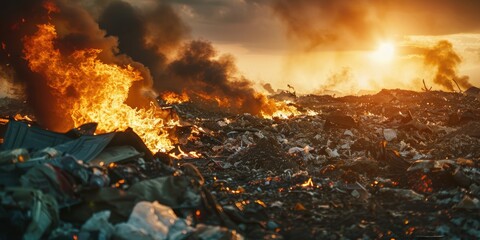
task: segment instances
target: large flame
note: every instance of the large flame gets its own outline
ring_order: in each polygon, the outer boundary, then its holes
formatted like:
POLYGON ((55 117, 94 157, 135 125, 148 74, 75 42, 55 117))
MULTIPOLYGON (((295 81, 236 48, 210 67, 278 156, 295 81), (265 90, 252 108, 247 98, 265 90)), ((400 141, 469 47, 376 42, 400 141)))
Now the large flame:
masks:
POLYGON ((113 64, 105 64, 97 58, 101 50, 94 49, 78 50, 67 56, 63 56, 59 50, 55 48, 54 44, 57 34, 54 26, 50 24, 38 25, 38 31, 33 35, 24 39, 24 54, 32 71, 37 72, 45 76, 47 83, 54 91, 54 95, 65 99, 57 107, 66 112, 72 119, 76 126, 90 122, 98 122, 98 132, 107 132, 125 129, 130 126, 143 140, 151 151, 165 151, 170 149, 172 144, 167 135, 163 130, 164 126, 163 119, 156 116, 156 109, 153 105, 146 109, 134 109, 124 103, 128 96, 129 90, 133 82, 142 80, 139 72, 130 66, 121 67, 113 64))

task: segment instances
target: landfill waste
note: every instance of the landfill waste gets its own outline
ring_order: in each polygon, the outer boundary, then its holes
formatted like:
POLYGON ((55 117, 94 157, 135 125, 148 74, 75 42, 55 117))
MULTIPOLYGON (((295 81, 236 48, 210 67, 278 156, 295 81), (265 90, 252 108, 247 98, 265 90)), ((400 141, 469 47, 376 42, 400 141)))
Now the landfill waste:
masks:
POLYGON ((0 132, 0 217, 6 224, 0 227, 0 239, 269 239, 420 239, 424 238, 477 239, 480 234, 480 117, 480 100, 477 89, 473 88, 461 93, 434 91, 383 90, 373 95, 339 97, 280 93, 269 98, 287 104, 297 111, 265 116, 232 113, 225 110, 188 101, 172 105, 162 100, 160 108, 180 119, 176 126, 168 130, 173 144, 171 150, 152 152, 133 130, 96 133, 96 123, 78 126, 65 133, 51 132, 35 123, 35 115, 22 103, 1 105, 0 132))

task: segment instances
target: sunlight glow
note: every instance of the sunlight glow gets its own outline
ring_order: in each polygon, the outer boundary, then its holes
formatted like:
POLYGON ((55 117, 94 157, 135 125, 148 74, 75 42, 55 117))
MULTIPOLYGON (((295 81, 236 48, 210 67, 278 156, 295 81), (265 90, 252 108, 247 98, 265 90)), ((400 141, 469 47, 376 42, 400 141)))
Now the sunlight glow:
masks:
POLYGON ((372 53, 372 59, 376 61, 381 63, 384 62, 388 62, 392 61, 395 55, 395 47, 393 43, 389 42, 383 42, 379 44, 377 49, 372 53))

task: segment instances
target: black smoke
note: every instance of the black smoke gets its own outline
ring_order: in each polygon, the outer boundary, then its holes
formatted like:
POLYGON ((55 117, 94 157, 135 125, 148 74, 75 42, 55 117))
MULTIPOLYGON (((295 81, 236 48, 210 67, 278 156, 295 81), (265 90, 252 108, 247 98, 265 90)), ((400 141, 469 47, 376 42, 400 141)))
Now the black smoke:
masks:
POLYGON ((168 91, 187 92, 191 90, 205 97, 224 99, 239 112, 259 113, 265 106, 266 100, 252 88, 252 83, 241 76, 237 76, 235 64, 232 57, 224 56, 217 59, 213 46, 209 43, 198 41, 186 42, 189 30, 176 13, 169 1, 152 1, 148 7, 143 7, 119 0, 87 1, 60 0, 20 0, 2 2, 0 28, 0 41, 2 45, 0 52, 0 61, 2 68, 10 68, 14 73, 15 81, 26 83, 26 99, 32 106, 40 123, 46 127, 58 130, 71 126, 71 122, 64 120, 69 118, 59 107, 63 101, 62 97, 75 98, 75 88, 70 95, 59 97, 55 90, 48 87, 43 76, 30 70, 23 56, 23 39, 34 34, 37 30, 37 25, 49 23, 54 25, 59 36, 54 45, 62 54, 67 55, 75 51, 90 48, 101 49, 100 60, 106 63, 123 66, 130 65, 141 72, 144 81, 134 82, 126 103, 135 107, 142 107, 150 101, 142 95, 143 90, 152 88, 158 92, 168 91))
POLYGON ((169 84, 168 79, 166 79, 165 69, 168 63, 167 55, 178 48, 188 32, 188 28, 175 13, 171 6, 159 0, 156 6, 151 9, 139 9, 126 2, 120 1, 112 1, 101 13, 98 20, 99 26, 106 31, 108 35, 118 37, 118 46, 120 53, 124 53, 136 61, 140 62, 149 69, 154 80, 153 87, 158 90, 165 90, 169 84))
POLYGON ((212 45, 208 42, 202 41, 191 41, 180 50, 179 57, 168 66, 168 72, 171 79, 178 83, 175 85, 177 91, 187 89, 188 92, 215 97, 226 104, 227 107, 237 112, 249 112, 255 114, 259 114, 262 110, 268 113, 270 105, 265 97, 254 90, 250 81, 241 76, 236 76, 236 68, 233 57, 229 55, 225 55, 218 57, 216 52, 212 45))

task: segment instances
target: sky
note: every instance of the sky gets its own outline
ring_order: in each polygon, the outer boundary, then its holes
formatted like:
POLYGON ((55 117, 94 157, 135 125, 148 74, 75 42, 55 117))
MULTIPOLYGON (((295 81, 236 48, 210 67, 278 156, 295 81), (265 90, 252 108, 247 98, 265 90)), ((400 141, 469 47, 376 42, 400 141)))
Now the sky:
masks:
MULTIPOLYGON (((480 86, 480 14, 477 13, 480 8, 480 1, 472 0, 455 1, 451 0, 396 1, 366 0, 351 1, 345 0, 233 0, 229 1, 217 0, 179 0, 171 2, 181 18, 190 27, 190 37, 211 41, 219 52, 234 55, 240 73, 258 84, 271 83, 274 88, 286 89, 287 83, 293 86, 300 92, 323 92, 331 90, 354 94, 364 90, 378 90, 382 88, 402 88, 420 90, 422 78, 435 89, 451 90, 435 82, 439 65, 425 63, 425 51, 436 46, 438 42, 445 40, 452 44, 452 49, 461 59, 455 63, 455 75, 459 78, 467 76, 471 84, 480 86)), ((148 5, 148 1, 144 0, 141 4, 148 5)))
MULTIPOLYGON (((457 91, 452 79, 456 81, 463 90, 473 85, 480 86, 480 16, 480 0, 405 0, 399 1, 387 0, 45 0, 54 2, 60 8, 60 12, 48 13, 48 17, 58 28, 61 44, 65 49, 72 48, 92 47, 104 49, 102 60, 119 64, 132 64, 140 70, 144 78, 143 85, 152 86, 156 91, 184 89, 201 86, 196 90, 206 93, 214 92, 225 97, 250 92, 250 81, 256 90, 265 91, 263 85, 269 83, 275 89, 287 89, 290 84, 298 93, 313 93, 358 94, 375 91, 385 88, 397 88, 421 90, 423 80, 435 90, 457 91), (194 65, 189 65, 188 56, 198 57, 194 65), (194 79, 200 75, 216 76, 211 79, 194 79), (203 64, 206 69, 196 73, 196 67, 203 64), (185 71, 192 74, 184 76, 185 71), (202 51, 209 54, 201 55, 202 51)), ((1 34, 4 54, 0 71, 0 97, 23 91, 6 80, 15 76, 23 81, 33 76, 19 74, 25 67, 22 59, 20 42, 23 36, 30 35, 34 25, 45 20, 36 9, 42 8, 40 1, 21 0, 9 3, 3 11, 0 27, 12 33, 1 34), (18 64, 10 66, 12 53, 16 53, 18 64), (22 16, 34 16, 20 23, 22 16), (21 31, 15 30, 14 26, 20 26, 21 31)))

